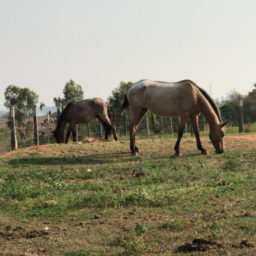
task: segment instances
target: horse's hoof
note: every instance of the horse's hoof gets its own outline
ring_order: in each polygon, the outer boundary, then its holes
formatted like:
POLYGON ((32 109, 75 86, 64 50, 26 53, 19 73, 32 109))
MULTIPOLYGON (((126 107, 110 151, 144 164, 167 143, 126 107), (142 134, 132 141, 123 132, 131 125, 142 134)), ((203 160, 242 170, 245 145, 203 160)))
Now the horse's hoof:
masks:
POLYGON ((177 152, 176 151, 175 156, 180 157, 183 155, 179 152, 177 152))
POLYGON ((134 156, 138 156, 139 155, 138 152, 131 152, 131 155, 134 156))
POLYGON ((203 153, 201 154, 205 155, 209 155, 208 151, 206 150, 205 150, 201 152, 203 153))

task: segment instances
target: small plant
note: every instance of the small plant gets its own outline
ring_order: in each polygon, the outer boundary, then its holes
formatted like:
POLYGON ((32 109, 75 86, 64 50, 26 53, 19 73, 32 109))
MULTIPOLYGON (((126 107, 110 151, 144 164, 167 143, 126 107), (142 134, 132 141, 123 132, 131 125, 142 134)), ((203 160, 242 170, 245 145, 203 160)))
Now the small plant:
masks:
POLYGON ((94 252, 90 250, 90 251, 79 250, 79 251, 74 250, 74 251, 72 250, 70 251, 68 251, 64 253, 64 256, 95 256, 100 255, 96 252, 94 252))
POLYGON ((219 230, 219 226, 217 222, 215 221, 214 221, 208 225, 208 228, 213 231, 219 230))
POLYGON ((225 170, 234 171, 238 171, 236 170, 240 167, 240 163, 238 163, 236 159, 231 159, 233 160, 227 160, 224 164, 224 165, 223 169, 225 170))
POLYGON ((184 224, 181 220, 177 219, 175 219, 171 221, 167 221, 162 224, 160 228, 170 230, 172 232, 181 232, 184 228, 184 224))
POLYGON ((134 229, 135 232, 137 236, 141 236, 143 234, 147 231, 147 226, 145 224, 141 223, 137 223, 134 229))
POLYGON ((121 244, 122 246, 125 250, 125 255, 140 255, 142 252, 146 252, 150 249, 149 248, 144 242, 142 238, 129 238, 131 239, 124 240, 123 239, 121 244))

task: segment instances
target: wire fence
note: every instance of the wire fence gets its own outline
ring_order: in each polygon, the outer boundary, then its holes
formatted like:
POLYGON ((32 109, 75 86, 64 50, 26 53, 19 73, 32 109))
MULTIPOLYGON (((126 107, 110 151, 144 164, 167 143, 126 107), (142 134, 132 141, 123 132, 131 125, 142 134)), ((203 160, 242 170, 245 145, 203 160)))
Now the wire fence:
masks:
MULTIPOLYGON (((52 114, 48 113, 48 115, 38 117, 35 110, 33 117, 29 117, 18 126, 15 122, 15 113, 14 109, 10 109, 9 126, 11 128, 0 129, 0 152, 4 152, 13 149, 21 148, 36 145, 41 145, 55 143, 55 139, 52 132, 55 130, 57 122, 57 113, 52 114)), ((141 136, 150 137, 157 135, 174 134, 178 132, 179 126, 179 117, 164 117, 156 116, 148 112, 138 127, 136 134, 141 136)), ((77 124, 78 141, 83 141, 87 137, 93 137, 99 139, 104 139, 104 129, 98 120, 96 118, 88 124, 77 124)), ((118 137, 129 138, 129 114, 111 113, 111 119, 117 131, 118 137)), ((208 126, 203 115, 199 115, 199 129, 202 131, 208 131, 208 126)), ((242 116, 239 120, 240 125, 238 130, 241 131, 241 126, 245 127, 245 131, 253 131, 249 123, 244 126, 242 116)), ((193 130, 190 121, 188 121, 185 127, 185 133, 191 134, 193 137, 193 130)), ((241 110, 240 113, 244 113, 241 110)))

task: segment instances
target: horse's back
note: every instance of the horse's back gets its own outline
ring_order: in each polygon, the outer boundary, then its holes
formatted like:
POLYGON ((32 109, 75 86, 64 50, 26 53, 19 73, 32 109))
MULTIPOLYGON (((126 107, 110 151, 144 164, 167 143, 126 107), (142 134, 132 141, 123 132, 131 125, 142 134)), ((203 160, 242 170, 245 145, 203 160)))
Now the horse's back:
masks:
POLYGON ((191 109, 195 104, 196 98, 195 94, 197 90, 193 82, 189 80, 185 80, 178 82, 167 82, 147 80, 140 80, 133 85, 128 91, 127 95, 131 108, 146 108, 150 111, 156 114, 166 116, 177 115, 181 112, 187 111, 187 109, 191 109))

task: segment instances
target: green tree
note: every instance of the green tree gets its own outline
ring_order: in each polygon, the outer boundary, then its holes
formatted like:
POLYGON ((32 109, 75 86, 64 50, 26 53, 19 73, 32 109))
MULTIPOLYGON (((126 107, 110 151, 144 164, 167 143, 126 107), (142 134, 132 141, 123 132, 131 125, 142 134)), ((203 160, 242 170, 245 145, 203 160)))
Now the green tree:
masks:
POLYGON ((68 83, 67 81, 66 83, 63 90, 63 98, 59 97, 54 97, 53 101, 54 101, 56 107, 58 110, 61 105, 63 109, 69 102, 70 102, 74 100, 77 101, 78 101, 82 100, 84 95, 83 90, 81 85, 77 84, 71 79, 68 83))
POLYGON ((242 96, 240 93, 236 92, 232 92, 222 106, 221 109, 223 120, 228 120, 232 122, 233 124, 238 125, 239 117, 239 105, 240 99, 243 99, 243 114, 244 122, 247 123, 255 122, 256 120, 256 84, 254 84, 253 87, 252 91, 247 94, 249 95, 242 96))
POLYGON ((83 99, 83 90, 81 85, 77 84, 71 79, 70 81, 66 83, 64 88, 63 90, 64 100, 64 104, 66 105, 73 100, 78 101, 83 99))
POLYGON ((116 113, 117 114, 121 114, 122 110, 122 106, 124 98, 126 94, 127 89, 133 84, 132 82, 128 82, 126 83, 122 81, 121 81, 119 85, 119 87, 115 88, 112 92, 112 97, 111 95, 108 99, 109 105, 112 111, 116 113))
POLYGON ((122 116, 122 107, 125 95, 127 90, 133 83, 131 82, 126 82, 121 81, 118 87, 113 90, 112 93, 112 94, 108 99, 110 111, 110 114, 118 130, 118 128, 120 129, 119 132, 124 131, 125 129, 125 122, 127 122, 129 121, 124 119, 127 118, 128 120, 128 116, 122 116))
POLYGON ((14 107, 15 111, 16 120, 17 120, 19 125, 21 125, 22 121, 27 117, 32 115, 38 101, 39 96, 33 91, 28 88, 21 88, 17 86, 13 85, 9 85, 6 89, 4 93, 5 97, 5 102, 4 104, 7 108, 14 107))

